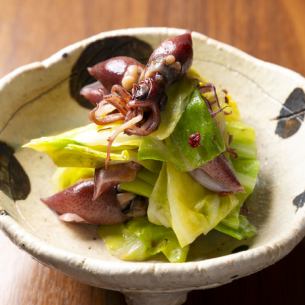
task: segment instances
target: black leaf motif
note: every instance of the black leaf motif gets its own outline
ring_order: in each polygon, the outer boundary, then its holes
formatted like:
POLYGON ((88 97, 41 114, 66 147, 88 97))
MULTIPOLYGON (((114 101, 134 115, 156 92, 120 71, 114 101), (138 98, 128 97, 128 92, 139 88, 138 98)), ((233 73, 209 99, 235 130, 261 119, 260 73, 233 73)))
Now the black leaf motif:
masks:
POLYGON ((302 88, 295 88, 285 101, 279 115, 276 119, 278 120, 277 126, 275 132, 278 135, 282 138, 287 138, 293 135, 298 131, 301 126, 303 119, 304 121, 305 107, 305 94, 302 88))
POLYGON ((70 94, 80 105, 90 109, 92 105, 82 97, 79 93, 82 87, 95 81, 88 73, 87 68, 112 57, 119 56, 126 56, 133 57, 145 65, 149 57, 153 50, 149 44, 132 36, 117 36, 115 37, 108 37, 94 42, 87 46, 81 54, 79 58, 72 68, 70 79, 70 94))
POLYGON ((293 205, 295 205, 297 209, 295 210, 297 210, 302 207, 304 206, 305 202, 305 191, 295 197, 293 200, 293 205))
POLYGON ((0 142, 0 189, 8 196, 15 201, 20 200, 26 199, 26 198, 30 192, 30 181, 26 173, 19 162, 14 155, 14 150, 4 142, 0 142))

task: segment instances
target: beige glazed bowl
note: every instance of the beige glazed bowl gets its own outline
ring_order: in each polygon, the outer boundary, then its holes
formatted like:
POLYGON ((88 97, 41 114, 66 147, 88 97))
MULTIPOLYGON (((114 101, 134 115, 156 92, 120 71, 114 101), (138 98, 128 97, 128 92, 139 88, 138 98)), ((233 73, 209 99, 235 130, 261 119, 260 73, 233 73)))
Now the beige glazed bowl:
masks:
POLYGON ((305 176, 305 129, 302 125, 305 102, 305 78, 291 71, 256 59, 240 51, 195 32, 192 33, 194 46, 194 65, 201 74, 219 87, 227 89, 240 106, 242 117, 255 128, 257 134, 258 150, 261 167, 258 183, 253 194, 246 204, 250 219, 258 228, 257 236, 250 240, 239 242, 215 232, 210 233, 196 243, 187 263, 173 264, 160 261, 136 262, 121 261, 111 256, 106 250, 101 240, 96 238, 96 227, 84 225, 68 225, 60 222, 55 215, 40 202, 40 198, 52 194, 53 190, 50 179, 55 167, 48 157, 27 149, 20 149, 21 145, 33 138, 54 134, 88 123, 88 110, 84 108, 77 92, 89 79, 84 68, 108 56, 136 54, 140 57, 148 57, 151 47, 155 47, 165 38, 183 33, 185 30, 166 28, 127 29, 102 33, 72 45, 58 52, 43 62, 38 62, 19 68, 0 80, 0 212, 0 227, 13 242, 43 263, 56 268, 85 283, 99 287, 123 292, 129 304, 164 305, 182 304, 185 300, 187 292, 193 289, 204 289, 218 286, 258 271, 274 263, 291 251, 305 234, 304 186, 305 176))

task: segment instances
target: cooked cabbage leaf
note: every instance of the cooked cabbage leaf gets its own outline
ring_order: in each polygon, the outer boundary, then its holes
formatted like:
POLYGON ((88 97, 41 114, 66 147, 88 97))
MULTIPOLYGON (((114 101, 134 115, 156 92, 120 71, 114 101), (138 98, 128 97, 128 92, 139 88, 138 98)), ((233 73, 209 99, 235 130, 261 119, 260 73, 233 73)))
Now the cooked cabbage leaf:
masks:
POLYGON ((167 101, 165 107, 161 112, 161 121, 159 126, 157 130, 150 135, 153 137, 162 140, 168 137, 172 133, 181 117, 185 109, 185 108, 189 101, 191 94, 194 89, 194 82, 190 79, 185 77, 175 83, 171 86, 169 88, 166 93, 167 95, 167 101))
POLYGON ((239 111, 236 102, 228 95, 228 102, 232 112, 230 115, 225 116, 226 122, 226 130, 232 137, 232 142, 229 146, 234 149, 238 156, 236 159, 230 158, 237 177, 241 184, 244 186, 245 192, 236 194, 239 201, 239 205, 224 219, 221 222, 215 229, 240 240, 245 238, 249 238, 255 235, 256 231, 255 227, 249 223, 246 217, 240 214, 240 209, 243 204, 249 195, 253 192, 256 182, 259 170, 259 162, 257 159, 257 155, 255 139, 255 132, 253 128, 241 121, 239 111))
POLYGON ((130 182, 124 182, 120 184, 119 185, 119 189, 122 190, 126 191, 149 198, 151 195, 153 188, 154 185, 158 177, 158 174, 152 172, 144 168, 143 168, 138 171, 138 172, 135 180, 130 182))
MULTIPOLYGON (((104 162, 106 158, 106 152, 101 151, 85 146, 79 144, 71 141, 67 139, 62 140, 60 139, 57 141, 54 136, 52 139, 46 139, 41 138, 41 142, 34 140, 23 146, 28 147, 44 153, 48 154, 56 165, 60 167, 79 167, 98 168, 104 166, 104 162)), ((129 150, 123 150, 110 153, 111 159, 111 163, 120 163, 127 162, 133 160, 133 154, 131 155, 129 150)))
POLYGON ((155 184, 151 194, 149 198, 149 202, 147 214, 148 214, 148 219, 153 223, 158 225, 162 225, 166 227, 171 227, 171 217, 168 199, 167 192, 167 167, 164 162, 158 178, 155 184))
POLYGON ((180 162, 179 158, 174 154, 171 153, 166 145, 164 141, 159 140, 149 136, 145 136, 147 137, 144 137, 140 145, 138 153, 138 157, 139 159, 144 161, 153 159, 154 160, 165 162, 170 162, 174 164, 179 164, 180 162))
POLYGON ((94 169, 92 168, 67 167, 66 167, 61 167, 57 168, 52 178, 53 181, 56 186, 58 191, 64 190, 65 189, 73 185, 79 181, 84 179, 93 177, 94 175, 94 169))
POLYGON ((228 121, 226 124, 226 128, 227 132, 231 135, 233 140, 230 146, 232 148, 238 151, 238 156, 239 158, 248 159, 255 159, 256 157, 255 132, 253 128, 246 124, 240 121, 228 121))
POLYGON ((183 247, 190 244, 201 234, 206 234, 211 230, 223 219, 227 216, 238 203, 237 197, 231 195, 222 197, 205 189, 199 184, 187 173, 179 171, 168 162, 162 169, 149 201, 148 216, 149 221, 168 227, 172 227, 181 246, 183 247))
POLYGON ((237 154, 237 158, 231 158, 232 165, 235 171, 236 176, 242 185, 244 186, 245 192, 236 194, 236 195, 240 202, 240 208, 244 202, 247 198, 253 191, 256 184, 258 174, 260 169, 259 162, 257 158, 256 137, 254 129, 250 126, 244 122, 240 121, 240 117, 238 109, 236 104, 230 97, 229 104, 232 110, 232 114, 226 116, 226 129, 228 133, 232 136, 232 141, 230 147, 234 149, 237 154))
POLYGON ((155 225, 149 222, 146 217, 141 217, 129 221, 125 224, 106 226, 100 226, 99 231, 99 235, 104 241, 107 248, 111 254, 123 260, 143 261, 152 257, 159 253, 163 253, 170 262, 185 262, 189 248, 187 247, 181 248, 175 235, 172 230, 164 227, 155 225))
MULTIPOLYGON (((103 126, 99 126, 93 123, 92 123, 85 126, 73 129, 63 133, 57 135, 52 137, 48 137, 52 143, 52 138, 56 137, 56 140, 63 139, 67 139, 75 141, 79 144, 99 150, 103 151, 107 150, 108 141, 106 141, 120 123, 114 123, 103 126)), ((142 138, 134 135, 130 136, 124 133, 120 133, 112 145, 112 150, 121 150, 125 149, 138 148, 142 138)), ((40 139, 37 139, 40 143, 40 139)), ((33 140, 31 142, 35 141, 37 140, 33 140)))
POLYGON ((160 173, 157 173, 150 171, 145 168, 141 168, 137 173, 137 177, 144 181, 145 182, 153 186, 157 180, 158 178, 158 174, 160 173))
POLYGON ((197 88, 193 93, 190 101, 186 108, 186 109, 172 134, 166 141, 166 145, 173 156, 174 154, 180 162, 175 164, 178 169, 182 171, 190 171, 213 159, 225 150, 223 138, 214 119, 212 117, 205 102, 202 97, 200 92, 197 88), (189 137, 198 132, 200 136, 200 145, 196 147, 192 147, 189 143, 189 137))
POLYGON ((239 240, 243 240, 244 239, 253 237, 256 233, 256 228, 249 222, 245 216, 241 215, 239 215, 239 225, 237 228, 233 226, 227 225, 222 222, 216 226, 216 230, 232 237, 239 240))
POLYGON ((129 192, 142 196, 149 198, 152 192, 153 188, 154 187, 150 184, 137 177, 136 178, 136 179, 130 182, 124 182, 119 184, 119 190, 123 190, 129 192))
POLYGON ((232 210, 221 222, 220 224, 222 224, 229 227, 236 229, 238 229, 240 222, 239 218, 240 212, 240 210, 241 204, 240 204, 232 210))
POLYGON ((138 157, 140 160, 151 159, 172 163, 181 171, 190 171, 213 159, 225 150, 224 141, 215 121, 212 117, 198 89, 196 89, 192 94, 189 102, 176 127, 170 136, 165 141, 161 141, 152 137, 145 137, 141 143, 139 148, 138 157), (198 132, 200 136, 200 144, 196 147, 192 147, 189 143, 189 137, 198 132))
MULTIPOLYGON (((56 165, 62 167, 82 167, 95 168, 102 167, 107 154, 107 139, 113 132, 116 125, 108 125, 108 127, 104 129, 99 128, 94 124, 89 124, 89 125, 71 130, 55 136, 45 137, 34 139, 22 147, 32 148, 37 151, 47 153, 53 160, 56 165)), ((112 147, 111 158, 111 163, 121 163, 131 161, 137 161, 137 148, 140 142, 140 137, 123 135, 125 134, 120 134, 112 147)), ((156 167, 156 161, 152 160, 146 160, 140 163, 149 167, 156 167)))

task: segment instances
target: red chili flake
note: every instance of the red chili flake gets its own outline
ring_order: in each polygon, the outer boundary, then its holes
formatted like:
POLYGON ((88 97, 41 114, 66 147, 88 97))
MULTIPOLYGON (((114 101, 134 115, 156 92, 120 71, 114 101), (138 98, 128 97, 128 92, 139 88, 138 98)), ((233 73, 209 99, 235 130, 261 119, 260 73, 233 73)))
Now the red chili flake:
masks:
POLYGON ((191 147, 195 148, 199 146, 200 146, 200 144, 201 136, 199 132, 196 132, 192 134, 189 137, 188 142, 191 147))

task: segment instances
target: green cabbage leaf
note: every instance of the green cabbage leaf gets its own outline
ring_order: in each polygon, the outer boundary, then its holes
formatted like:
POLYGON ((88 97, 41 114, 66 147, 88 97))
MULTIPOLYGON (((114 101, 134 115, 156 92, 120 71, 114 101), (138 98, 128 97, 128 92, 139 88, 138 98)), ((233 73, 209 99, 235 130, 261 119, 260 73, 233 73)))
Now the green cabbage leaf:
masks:
POLYGON ((180 119, 175 128, 168 138, 162 141, 151 136, 143 139, 139 147, 138 158, 141 160, 151 159, 173 163, 179 171, 190 171, 213 159, 224 151, 225 147, 223 139, 216 122, 212 117, 207 106, 200 93, 196 88, 192 94, 189 101, 180 119), (189 143, 190 136, 196 134, 200 134, 200 141, 196 147, 191 146, 189 143))
POLYGON ((118 225, 100 226, 99 231, 99 235, 104 241, 107 248, 111 254, 123 260, 143 261, 155 256, 161 252, 170 262, 183 262, 186 260, 189 247, 181 248, 173 231, 162 226, 155 225, 149 222, 145 216, 140 218, 136 218, 124 224, 118 225))

